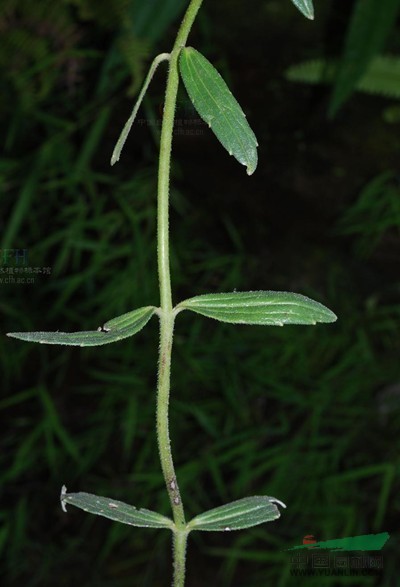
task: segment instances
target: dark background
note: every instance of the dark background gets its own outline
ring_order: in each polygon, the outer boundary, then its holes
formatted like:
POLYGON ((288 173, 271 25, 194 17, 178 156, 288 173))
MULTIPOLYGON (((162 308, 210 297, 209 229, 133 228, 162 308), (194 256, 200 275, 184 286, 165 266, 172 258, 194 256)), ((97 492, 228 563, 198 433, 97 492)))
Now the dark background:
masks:
MULTIPOLYGON (((255 587, 309 585, 398 585, 400 381, 399 357, 400 165, 399 102, 380 96, 354 92, 333 117, 328 117, 331 88, 287 82, 284 71, 298 61, 343 54, 354 2, 316 1, 316 21, 307 21, 288 0, 205 1, 189 40, 217 66, 245 111, 259 141, 259 167, 250 179, 197 117, 182 88, 177 111, 171 198, 171 246, 174 301, 205 292, 264 289, 297 291, 324 303, 339 316, 337 324, 312 327, 265 328, 222 324, 185 312, 177 319, 172 377, 171 432, 179 482, 188 517, 235 499, 254 494, 273 495, 288 504, 279 521, 232 534, 194 533, 189 538, 187 586, 255 587), (379 577, 292 577, 289 549, 309 533, 321 540, 386 531, 392 535, 383 552, 384 568, 379 577)), ((4 337, 6 331, 95 329, 109 319, 134 308, 158 302, 155 236, 157 155, 166 66, 160 66, 118 165, 109 168, 111 152, 153 55, 171 48, 186 1, 70 0, 63 2, 4 0, 0 9, 0 125, 4 146, 0 160, 2 264, 0 299, 2 395, 0 544, 4 586, 112 587, 168 585, 171 572, 170 536, 164 531, 129 528, 69 507, 68 516, 61 511, 58 497, 62 483, 71 491, 90 491, 168 514, 169 505, 159 467, 154 426, 158 335, 155 317, 138 336, 116 344, 86 349, 33 345, 4 337), (9 249, 27 251, 22 266, 42 269, 31 283, 6 282, 16 262, 9 249)), ((385 39, 385 53, 400 53, 399 25, 394 21, 385 39)))

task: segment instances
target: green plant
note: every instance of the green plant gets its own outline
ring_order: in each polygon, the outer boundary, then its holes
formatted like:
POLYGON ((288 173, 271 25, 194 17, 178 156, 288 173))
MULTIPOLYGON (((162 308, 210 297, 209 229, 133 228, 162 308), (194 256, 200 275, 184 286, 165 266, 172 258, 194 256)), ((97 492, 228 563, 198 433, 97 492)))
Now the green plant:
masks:
MULTIPOLYGON (((400 99, 400 58, 395 56, 381 56, 373 58, 363 76, 358 81, 354 89, 367 93, 381 95, 388 98, 395 98, 400 99)), ((312 60, 296 64, 290 67, 285 73, 286 78, 290 81, 314 84, 333 84, 338 74, 339 63, 326 60, 312 60)))
POLYGON ((333 85, 328 107, 328 116, 333 118, 348 99, 357 90, 397 97, 399 96, 398 84, 399 62, 396 57, 384 57, 380 55, 395 24, 400 10, 400 0, 357 0, 354 5, 349 23, 346 32, 341 56, 337 59, 330 58, 314 60, 294 65, 285 73, 290 81, 303 81, 311 83, 329 83, 333 85))
MULTIPOLYGON (((98 346, 115 342, 140 332, 155 313, 160 319, 160 338, 157 401, 157 437, 162 470, 173 514, 173 520, 149 509, 139 509, 119 501, 86 493, 67 493, 64 485, 61 494, 61 503, 64 510, 69 503, 84 510, 129 525, 150 528, 164 528, 172 531, 174 547, 174 586, 184 585, 186 544, 191 531, 230 531, 248 528, 279 518, 277 503, 285 507, 279 499, 266 496, 246 497, 203 513, 187 522, 176 476, 170 443, 168 410, 169 406, 171 357, 175 318, 185 309, 225 323, 282 326, 286 324, 310 324, 335 322, 336 316, 324 306, 300 294, 266 291, 207 294, 190 298, 174 306, 172 300, 169 260, 169 193, 172 139, 179 79, 181 77, 192 101, 199 114, 208 124, 227 151, 246 167, 250 176, 257 168, 257 141, 239 105, 214 67, 196 50, 185 45, 202 0, 192 0, 181 25, 172 52, 158 56, 154 61, 131 117, 123 130, 112 157, 112 164, 117 161, 143 97, 158 65, 165 60, 169 62, 159 158, 157 230, 160 307, 145 306, 109 320, 96 330, 70 333, 58 332, 27 332, 9 333, 13 338, 40 343, 75 346, 98 346)), ((61 441, 79 463, 80 457, 58 420, 47 392, 43 388, 40 398, 61 441)), ((295 4, 310 18, 313 14, 311 0, 295 0, 295 4)))
POLYGON ((335 81, 329 106, 329 115, 333 117, 355 89, 359 81, 368 68, 371 60, 381 52, 396 21, 400 8, 400 0, 357 0, 352 15, 346 35, 342 56, 335 81))
POLYGON ((391 238, 399 238, 400 234, 400 189, 396 175, 390 171, 379 175, 372 180, 363 188, 356 201, 345 212, 338 226, 338 230, 342 234, 355 236, 354 250, 359 256, 368 258, 379 246, 385 238, 390 243, 391 238))

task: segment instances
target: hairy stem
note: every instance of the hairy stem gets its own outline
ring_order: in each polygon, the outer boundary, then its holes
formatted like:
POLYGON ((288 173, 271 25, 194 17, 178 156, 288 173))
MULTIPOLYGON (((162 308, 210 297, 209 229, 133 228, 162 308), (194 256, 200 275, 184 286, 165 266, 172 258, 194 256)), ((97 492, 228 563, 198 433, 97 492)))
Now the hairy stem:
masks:
POLYGON ((158 203, 157 224, 158 264, 160 295, 160 339, 157 402, 157 436, 161 465, 171 504, 176 529, 174 533, 174 587, 183 587, 185 574, 185 560, 187 536, 185 516, 173 462, 169 432, 169 417, 168 413, 170 389, 171 356, 174 324, 169 258, 169 193, 172 139, 179 79, 178 61, 180 51, 185 45, 195 18, 203 0, 191 0, 181 25, 172 51, 170 56, 161 135, 158 183, 158 203))

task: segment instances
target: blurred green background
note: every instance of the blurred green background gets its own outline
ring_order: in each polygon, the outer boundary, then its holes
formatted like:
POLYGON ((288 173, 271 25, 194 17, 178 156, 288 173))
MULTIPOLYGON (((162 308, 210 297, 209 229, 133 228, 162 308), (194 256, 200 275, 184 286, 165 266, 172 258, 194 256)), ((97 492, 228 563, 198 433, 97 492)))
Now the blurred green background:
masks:
MULTIPOLYGON (((251 494, 268 494, 288 504, 279 521, 233 534, 192 533, 189 541, 187 586, 254 587, 274 586, 399 585, 400 281, 400 101, 400 66, 374 80, 376 95, 353 91, 376 55, 400 55, 398 0, 315 1, 316 22, 306 21, 288 0, 206 0, 189 40, 219 68, 244 109, 260 143, 260 166, 252 178, 222 148, 196 115, 182 90, 177 110, 171 202, 171 238, 174 300, 206 292, 259 289, 296 291, 320 300, 339 315, 337 324, 312 327, 265 328, 224 325, 187 313, 177 319, 172 379, 171 431, 179 481, 188 516, 251 494), (384 567, 379 577, 293 577, 288 549, 310 533, 320 540, 385 531, 392 535, 383 552, 384 567), (296 62, 332 58, 339 64, 331 86, 293 83, 284 74, 296 62), (384 90, 390 76, 393 92, 384 90)), ((0 7, 1 242, 0 288, 2 397, 0 545, 4 586, 112 587, 168 585, 171 573, 170 537, 168 532, 129 528, 70 508, 66 516, 59 506, 60 485, 105 495, 165 513, 169 507, 159 466, 154 425, 158 332, 155 318, 139 335, 114 345, 85 349, 30 345, 3 336, 8 330, 91 330, 115 316, 142 305, 158 304, 155 246, 156 178, 160 118, 165 82, 165 65, 156 75, 118 166, 109 168, 111 152, 153 55, 170 49, 187 0, 77 0, 51 1, 3 0, 0 7), (15 274, 15 249, 26 251, 18 266, 43 269, 41 273, 15 274), (17 283, 22 276, 34 282, 17 283)))

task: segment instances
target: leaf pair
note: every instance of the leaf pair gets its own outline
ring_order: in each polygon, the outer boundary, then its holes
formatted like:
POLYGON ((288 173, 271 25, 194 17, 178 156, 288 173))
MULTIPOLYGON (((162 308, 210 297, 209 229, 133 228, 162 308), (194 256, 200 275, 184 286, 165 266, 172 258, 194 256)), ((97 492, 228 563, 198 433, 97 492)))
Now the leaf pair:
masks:
MULTIPOLYGON (((257 291, 255 292, 238 292, 200 295, 181 302, 175 309, 176 313, 185 310, 189 310, 210 318, 223 322, 238 324, 277 326, 292 325, 307 325, 319 323, 331 323, 337 319, 336 315, 323 305, 302 295, 288 292, 257 291)), ((151 305, 124 314, 107 322, 96 331, 88 331, 68 333, 62 332, 19 332, 9 333, 8 336, 30 342, 76 346, 97 346, 118 341, 134 335, 144 327, 157 309, 151 305)))
MULTIPOLYGON (((257 151, 257 140, 247 121, 243 111, 219 73, 207 59, 193 48, 183 48, 179 60, 180 72, 190 98, 199 115, 208 125, 228 152, 247 168, 248 176, 256 170, 258 160, 257 151)), ((171 58, 170 54, 161 54, 154 59, 132 112, 122 131, 112 154, 111 165, 115 164, 118 160, 149 84, 159 64, 171 58)))
MULTIPOLYGON (((185 528, 189 531, 229 531, 245 529, 267 522, 272 521, 280 517, 280 512, 276 504, 286 507, 283 503, 275 498, 266 496, 254 496, 241 499, 213 509, 201 514, 190 521, 185 528)), ((120 501, 83 492, 68 494, 64 485, 60 497, 63 510, 66 511, 66 505, 70 504, 87 512, 129 525, 138 527, 175 529, 174 521, 158 513, 145 509, 139 509, 120 501)))
MULTIPOLYGON (((189 96, 200 117, 206 122, 226 150, 242 164, 246 166, 248 176, 253 174, 257 166, 258 160, 257 149, 258 145, 256 137, 246 119, 244 112, 221 76, 211 63, 198 51, 190 47, 184 47, 181 52, 179 58, 180 73, 189 96)), ((131 115, 123 129, 112 154, 111 166, 117 162, 148 87, 160 63, 171 59, 171 54, 164 53, 157 56, 152 63, 131 115)), ((292 0, 293 4, 309 19, 314 19, 313 0, 292 0)))

